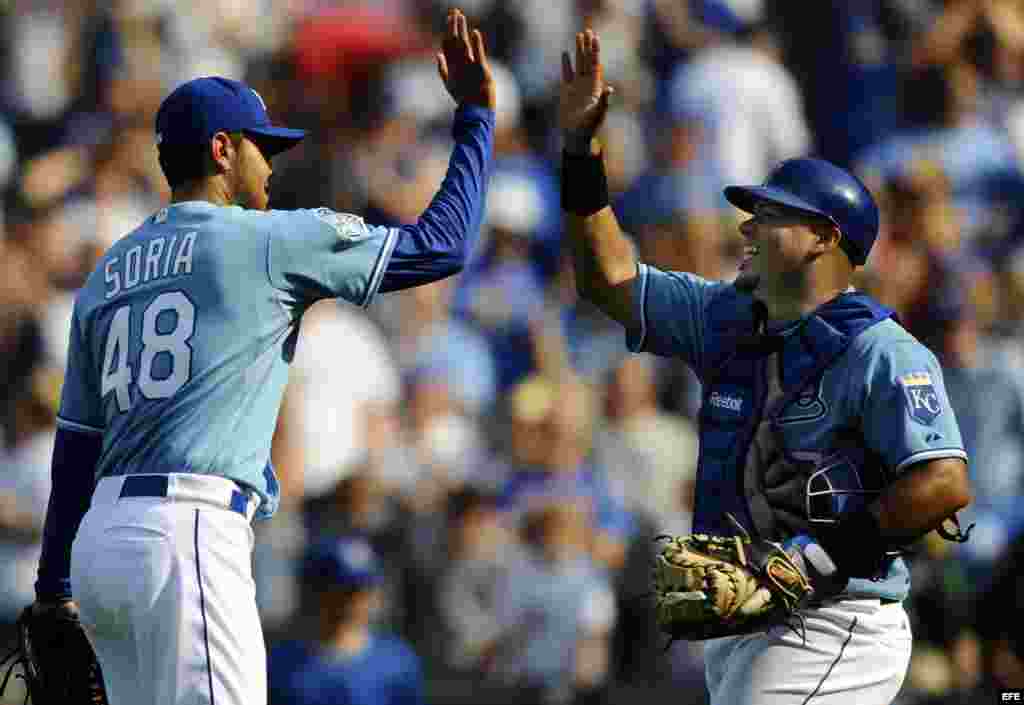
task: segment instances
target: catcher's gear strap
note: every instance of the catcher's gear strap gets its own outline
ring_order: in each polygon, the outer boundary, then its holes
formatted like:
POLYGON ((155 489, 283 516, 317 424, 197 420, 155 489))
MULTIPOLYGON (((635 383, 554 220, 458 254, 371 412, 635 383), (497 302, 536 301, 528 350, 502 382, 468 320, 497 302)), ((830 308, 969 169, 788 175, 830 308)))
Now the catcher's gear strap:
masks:
MULTIPOLYGON (((792 531, 797 523, 801 525, 795 528, 797 533, 806 531, 808 527, 802 525, 806 518, 797 513, 785 513, 787 508, 776 502, 774 507, 765 492, 765 475, 781 452, 781 444, 772 419, 768 414, 762 414, 747 450, 743 465, 743 477, 744 489, 755 531, 762 538, 771 540, 783 534, 781 528, 792 531)), ((780 361, 778 352, 769 354, 765 362, 765 390, 764 409, 772 409, 783 395, 779 367, 780 361)))
POLYGON ((969 536, 976 523, 971 523, 966 530, 962 529, 957 515, 953 514, 945 519, 935 530, 943 539, 958 543, 964 543, 969 540, 969 536), (952 522, 954 528, 951 532, 945 525, 947 521, 952 522))

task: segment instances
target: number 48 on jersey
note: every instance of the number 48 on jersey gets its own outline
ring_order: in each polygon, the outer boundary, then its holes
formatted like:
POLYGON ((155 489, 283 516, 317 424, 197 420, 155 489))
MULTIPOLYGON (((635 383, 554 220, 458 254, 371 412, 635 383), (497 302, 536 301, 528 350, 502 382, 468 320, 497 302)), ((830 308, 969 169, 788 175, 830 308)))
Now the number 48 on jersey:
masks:
POLYGON ((123 413, 131 408, 133 396, 131 390, 134 381, 138 391, 146 400, 168 399, 190 379, 193 350, 188 343, 194 333, 195 319, 195 307, 183 291, 169 291, 159 295, 140 311, 138 306, 124 305, 115 310, 104 344, 103 366, 101 372, 101 395, 104 399, 113 391, 119 413, 123 413), (134 366, 130 359, 132 350, 139 347, 131 345, 132 319, 141 315, 141 348, 134 366), (155 362, 162 357, 161 367, 169 367, 169 372, 158 377, 154 374, 155 362))

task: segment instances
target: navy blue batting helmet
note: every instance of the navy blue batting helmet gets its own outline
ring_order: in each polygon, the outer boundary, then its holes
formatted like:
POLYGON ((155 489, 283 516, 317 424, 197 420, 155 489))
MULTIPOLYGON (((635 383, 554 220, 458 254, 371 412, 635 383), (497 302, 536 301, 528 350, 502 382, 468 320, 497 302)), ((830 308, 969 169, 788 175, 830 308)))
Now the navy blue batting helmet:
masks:
POLYGON ((877 237, 879 226, 879 211, 871 193, 856 176, 824 160, 812 158, 797 158, 784 161, 773 170, 762 186, 727 186, 724 192, 729 202, 746 212, 753 213, 757 203, 772 202, 825 218, 837 226, 842 234, 841 246, 855 265, 863 265, 877 237))

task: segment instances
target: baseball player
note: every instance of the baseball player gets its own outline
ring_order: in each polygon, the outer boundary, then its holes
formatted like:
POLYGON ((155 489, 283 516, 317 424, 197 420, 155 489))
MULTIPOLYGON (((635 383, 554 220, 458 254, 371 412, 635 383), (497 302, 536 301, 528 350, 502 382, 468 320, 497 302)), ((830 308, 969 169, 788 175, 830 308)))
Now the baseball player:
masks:
POLYGON ((303 586, 309 593, 311 616, 315 617, 316 632, 312 640, 284 642, 271 651, 268 662, 270 705, 332 705, 339 702, 354 705, 420 705, 424 702, 422 668, 418 657, 404 640, 377 631, 371 626, 382 596, 381 585, 384 579, 379 559, 366 539, 357 535, 322 538, 309 548, 303 560, 303 586))
POLYGON ((393 228, 370 225, 358 216, 329 210, 267 211, 270 158, 301 140, 303 131, 271 126, 262 98, 246 84, 210 76, 179 85, 162 103, 155 121, 160 163, 172 189, 172 201, 109 249, 76 297, 53 465, 53 482, 36 588, 38 609, 80 609, 81 622, 92 639, 113 705, 204 703, 249 705, 267 702, 266 659, 251 570, 253 516, 270 517, 278 503, 279 485, 269 461, 271 440, 303 312, 318 299, 335 298, 364 307, 378 294, 442 279, 460 270, 481 220, 492 150, 495 92, 481 33, 469 30, 464 14, 452 9, 437 64, 442 81, 456 103, 453 150, 446 178, 417 223, 393 228))
MULTIPOLYGON (((739 228, 748 242, 737 279, 718 283, 638 262, 610 207, 599 142, 594 136, 603 121, 612 89, 603 82, 598 36, 589 30, 576 36, 575 62, 564 54, 560 118, 565 138, 562 197, 569 242, 573 249, 578 290, 626 328, 628 348, 683 359, 701 379, 700 451, 693 523, 696 533, 727 536, 747 534, 779 544, 800 567, 814 591, 798 613, 805 628, 792 630, 783 624, 706 642, 706 680, 714 705, 835 703, 890 704, 905 677, 913 641, 901 602, 907 595, 910 576, 898 550, 941 524, 970 501, 964 449, 936 359, 898 324, 890 311, 850 286, 853 270, 864 263, 878 232, 878 212, 870 194, 855 177, 827 162, 806 158, 784 161, 761 186, 729 186, 724 193, 732 203, 753 216, 739 228)), ((704 593, 689 592, 679 597, 704 599, 704 593)))

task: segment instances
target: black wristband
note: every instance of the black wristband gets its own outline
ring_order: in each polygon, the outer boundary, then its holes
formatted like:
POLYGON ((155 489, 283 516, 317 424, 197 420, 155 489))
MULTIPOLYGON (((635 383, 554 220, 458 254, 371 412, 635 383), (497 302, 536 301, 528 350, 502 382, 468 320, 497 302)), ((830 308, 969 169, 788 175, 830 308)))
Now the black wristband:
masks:
POLYGON ((588 154, 579 155, 563 150, 561 177, 561 205, 563 210, 584 217, 594 214, 610 204, 607 180, 603 160, 603 154, 594 155, 588 154))
POLYGON ((877 518, 866 506, 841 519, 834 528, 817 532, 815 537, 824 548, 841 573, 849 577, 864 578, 874 578, 881 572, 885 565, 889 548, 887 541, 883 538, 877 518))

